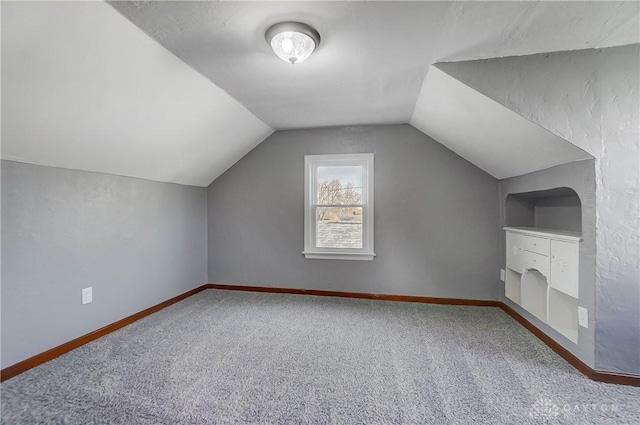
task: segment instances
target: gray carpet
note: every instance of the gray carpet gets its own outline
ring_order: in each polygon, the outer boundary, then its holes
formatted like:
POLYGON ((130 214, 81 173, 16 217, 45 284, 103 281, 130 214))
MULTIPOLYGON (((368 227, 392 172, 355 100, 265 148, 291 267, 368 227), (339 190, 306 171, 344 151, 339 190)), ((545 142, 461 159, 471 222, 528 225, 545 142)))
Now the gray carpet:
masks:
POLYGON ((446 306, 332 298, 208 290, 1 384, 1 424, 225 424, 248 423, 271 424, 426 424, 621 423, 640 424, 640 388, 603 384, 588 380, 498 308, 446 306))

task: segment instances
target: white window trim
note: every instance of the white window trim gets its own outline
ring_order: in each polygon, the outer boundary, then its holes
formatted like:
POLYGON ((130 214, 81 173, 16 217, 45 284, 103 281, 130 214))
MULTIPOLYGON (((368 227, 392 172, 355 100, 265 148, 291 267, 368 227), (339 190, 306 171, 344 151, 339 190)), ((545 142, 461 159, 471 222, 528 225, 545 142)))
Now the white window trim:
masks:
POLYGON ((373 260, 375 256, 374 249, 374 154, 367 154, 305 155, 305 173, 304 180, 305 184, 304 233, 304 250, 302 254, 308 259, 360 260, 373 260), (362 165, 364 170, 363 183, 363 247, 358 249, 352 248, 315 248, 315 193, 316 181, 315 170, 322 165, 327 166, 354 165, 362 165))

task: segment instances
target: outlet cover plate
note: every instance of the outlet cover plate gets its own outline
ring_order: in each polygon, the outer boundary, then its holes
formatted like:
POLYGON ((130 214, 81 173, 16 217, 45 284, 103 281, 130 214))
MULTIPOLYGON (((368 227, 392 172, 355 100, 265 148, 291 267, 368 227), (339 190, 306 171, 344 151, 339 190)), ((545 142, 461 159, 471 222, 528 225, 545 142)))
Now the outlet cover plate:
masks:
POLYGON ((579 325, 585 328, 588 328, 588 311, 586 308, 578 306, 578 319, 579 325))
POLYGON ((506 272, 505 269, 500 269, 500 280, 504 282, 505 280, 505 276, 506 272))
POLYGON ((82 291, 82 305, 87 304, 92 302, 92 287, 87 287, 89 288, 83 288, 82 291))

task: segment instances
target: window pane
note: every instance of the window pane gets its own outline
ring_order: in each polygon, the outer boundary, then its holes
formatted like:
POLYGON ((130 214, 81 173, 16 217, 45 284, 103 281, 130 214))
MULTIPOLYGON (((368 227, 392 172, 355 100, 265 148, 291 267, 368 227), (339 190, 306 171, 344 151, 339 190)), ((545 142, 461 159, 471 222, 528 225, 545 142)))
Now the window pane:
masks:
POLYGON ((348 208, 324 207, 316 207, 316 247, 321 248, 363 248, 363 211, 362 207, 348 208))
POLYGON ((363 166, 322 166, 317 168, 316 204, 326 205, 357 204, 362 204, 363 166))

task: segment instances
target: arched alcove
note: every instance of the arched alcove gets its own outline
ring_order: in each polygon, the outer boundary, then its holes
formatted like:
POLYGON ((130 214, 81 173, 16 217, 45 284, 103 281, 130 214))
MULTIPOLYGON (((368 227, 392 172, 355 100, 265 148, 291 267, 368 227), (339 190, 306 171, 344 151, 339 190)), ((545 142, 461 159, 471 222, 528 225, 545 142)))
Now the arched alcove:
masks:
POLYGON ((508 194, 505 203, 505 215, 506 225, 512 227, 533 227, 578 232, 582 232, 582 205, 579 197, 574 190, 568 187, 559 187, 546 190, 508 194))
POLYGON ((579 268, 579 244, 582 240, 582 203, 575 190, 568 187, 557 187, 551 189, 510 194, 505 198, 506 247, 505 296, 544 323, 574 343, 578 343, 579 268))

